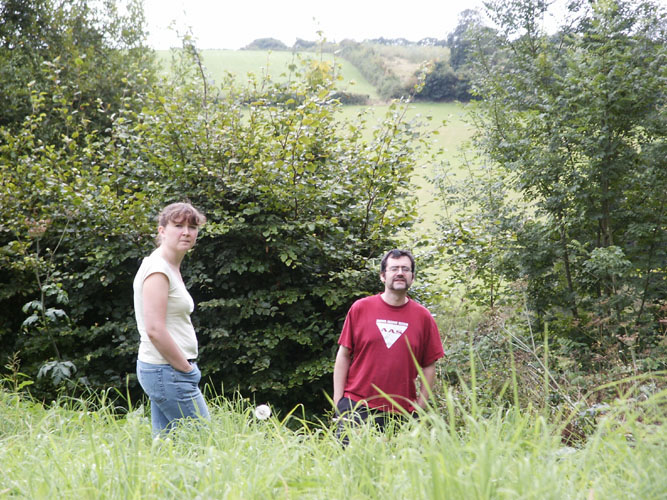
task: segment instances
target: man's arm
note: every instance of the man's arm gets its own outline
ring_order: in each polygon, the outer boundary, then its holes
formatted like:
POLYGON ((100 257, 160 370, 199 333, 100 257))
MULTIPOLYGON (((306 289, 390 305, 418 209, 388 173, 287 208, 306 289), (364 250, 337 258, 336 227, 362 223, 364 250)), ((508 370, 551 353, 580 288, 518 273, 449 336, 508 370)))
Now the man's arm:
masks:
POLYGON ((429 397, 429 392, 431 389, 435 380, 436 375, 435 362, 431 364, 424 367, 422 367, 423 377, 420 379, 421 381, 420 393, 416 405, 425 409, 427 401, 429 397))
POLYGON ((333 393, 333 401, 335 407, 339 401, 343 396, 344 390, 346 383, 349 369, 351 362, 350 349, 341 345, 338 350, 335 361, 333 379, 334 392, 333 393))

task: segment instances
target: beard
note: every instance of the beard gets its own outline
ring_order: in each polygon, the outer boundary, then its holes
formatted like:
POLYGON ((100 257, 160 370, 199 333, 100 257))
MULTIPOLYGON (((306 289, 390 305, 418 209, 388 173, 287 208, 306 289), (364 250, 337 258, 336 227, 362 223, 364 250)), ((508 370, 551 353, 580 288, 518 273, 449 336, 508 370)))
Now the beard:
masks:
POLYGON ((398 280, 395 278, 391 280, 388 283, 387 287, 391 290, 400 291, 404 290, 406 291, 408 290, 410 286, 409 282, 405 279, 400 279, 398 280))

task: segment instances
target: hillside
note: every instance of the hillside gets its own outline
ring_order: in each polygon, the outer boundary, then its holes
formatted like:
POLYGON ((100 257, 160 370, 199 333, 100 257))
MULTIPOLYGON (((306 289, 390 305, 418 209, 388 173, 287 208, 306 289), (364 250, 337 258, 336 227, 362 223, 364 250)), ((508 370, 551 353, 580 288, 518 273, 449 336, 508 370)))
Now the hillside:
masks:
MULTIPOLYGON (((249 73, 260 75, 267 73, 275 80, 287 79, 289 74, 289 65, 301 58, 313 57, 313 52, 293 53, 285 51, 257 50, 203 50, 202 54, 207 71, 216 82, 221 82, 226 72, 234 74, 239 81, 249 73)), ((460 164, 459 149, 472 135, 472 126, 464 122, 465 106, 460 103, 447 103, 420 102, 410 105, 408 119, 432 117, 428 129, 437 133, 433 137, 432 150, 442 149, 441 160, 456 170, 460 164)), ((340 64, 343 79, 339 83, 340 90, 369 95, 372 113, 369 117, 369 134, 374 122, 381 120, 387 110, 387 105, 376 90, 354 65, 331 53, 323 53, 323 59, 340 64)), ((434 230, 436 217, 440 210, 433 187, 428 179, 435 174, 435 165, 425 163, 417 167, 413 180, 419 196, 419 212, 424 221, 419 226, 421 231, 434 230)), ((448 50, 441 47, 390 47, 378 45, 378 53, 382 53, 383 61, 406 78, 409 73, 406 69, 420 68, 416 61, 421 57, 429 56, 448 57, 448 50)), ((344 116, 353 117, 366 106, 344 106, 344 116)), ((157 54, 167 68, 171 57, 170 51, 158 51, 157 54)))
MULTIPOLYGON (((468 85, 464 76, 454 72, 450 66, 450 48, 440 45, 421 45, 413 43, 399 44, 384 40, 361 42, 348 41, 320 46, 299 47, 292 50, 285 47, 261 47, 251 46, 245 50, 201 50, 202 58, 211 77, 219 83, 227 73, 232 73, 240 82, 249 73, 260 75, 268 74, 274 81, 287 80, 294 69, 299 69, 304 61, 325 61, 340 72, 341 79, 337 84, 338 90, 355 96, 354 103, 370 103, 387 102, 394 98, 414 94, 419 74, 428 66, 430 72, 427 77, 426 84, 417 97, 421 100, 451 101, 469 99, 466 90, 468 85)), ((158 57, 168 69, 172 55, 171 51, 157 51, 158 57)))
MULTIPOLYGON (((261 50, 245 50, 241 51, 229 50, 202 50, 202 57, 206 68, 212 78, 217 82, 221 82, 227 72, 231 73, 239 80, 244 79, 249 72, 258 75, 268 74, 275 81, 287 80, 290 72, 289 66, 295 63, 298 67, 299 60, 319 58, 336 65, 340 66, 342 80, 338 82, 337 87, 341 91, 368 96, 370 101, 378 101, 380 97, 374 86, 369 83, 354 65, 332 53, 315 54, 311 52, 296 52, 261 50)), ((168 69, 171 59, 171 50, 155 51, 165 69, 168 69)))
POLYGON ((362 74, 373 84, 384 97, 391 97, 392 93, 410 92, 417 81, 417 76, 427 63, 441 63, 448 64, 450 57, 450 51, 447 47, 431 45, 427 46, 414 44, 407 44, 403 45, 373 42, 351 43, 342 45, 341 55, 357 67, 362 74))

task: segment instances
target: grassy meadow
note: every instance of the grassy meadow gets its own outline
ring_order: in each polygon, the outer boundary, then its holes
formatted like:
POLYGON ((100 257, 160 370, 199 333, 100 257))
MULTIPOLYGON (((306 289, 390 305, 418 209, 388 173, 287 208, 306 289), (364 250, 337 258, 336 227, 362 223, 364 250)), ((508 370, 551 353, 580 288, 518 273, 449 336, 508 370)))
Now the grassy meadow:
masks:
MULTIPOLYGON (((256 418, 250 401, 243 399, 226 400, 206 390, 212 420, 198 426, 188 421, 167 437, 153 439, 148 408, 143 406, 124 411, 124 399, 97 394, 85 399, 62 398, 53 402, 35 401, 17 391, 22 385, 17 374, 0 380, 0 499, 182 499, 417 499, 654 500, 667 499, 667 433, 664 424, 667 413, 667 391, 633 399, 619 390, 619 397, 592 417, 575 412, 569 415, 476 402, 475 388, 438 386, 432 407, 417 420, 380 434, 368 426, 356 430, 347 449, 340 446, 328 416, 321 422, 307 421, 298 407, 287 415, 274 415, 265 421, 256 418), (566 440, 575 417, 589 419, 585 435, 566 440)), ((423 119, 432 133, 432 149, 441 152, 438 159, 456 169, 459 164, 458 149, 473 133, 464 120, 465 106, 453 103, 417 103, 409 105, 408 118, 423 119)), ((204 61, 214 79, 229 71, 239 76, 266 71, 278 79, 294 56, 287 52, 235 51, 203 51, 204 61)), ((420 213, 425 221, 417 230, 429 231, 440 208, 427 178, 435 173, 435 166, 425 160, 417 168, 412 182, 419 191, 420 213)), ((356 81, 353 92, 371 94, 372 88, 351 65, 342 62, 343 86, 356 81)), ((370 108, 369 126, 384 116, 388 104, 376 103, 370 108)), ((368 106, 344 106, 342 117, 353 117, 368 106)))
MULTIPOLYGON (((339 89, 359 94, 370 95, 370 105, 345 105, 340 116, 351 119, 361 112, 368 112, 367 118, 369 135, 375 121, 381 121, 388 110, 389 103, 381 101, 376 90, 360 73, 356 67, 345 60, 330 53, 319 54, 311 52, 294 53, 285 51, 267 51, 255 50, 241 51, 208 49, 201 52, 203 62, 209 75, 217 82, 221 82, 227 72, 232 73, 240 83, 244 83, 247 74, 251 73, 258 76, 268 74, 275 81, 280 81, 288 78, 289 64, 298 63, 298 58, 319 58, 340 65, 341 80, 338 85, 339 89)), ((443 162, 456 171, 461 162, 459 148, 471 137, 473 130, 471 125, 465 121, 466 105, 459 103, 450 103, 416 102, 409 105, 407 120, 415 119, 425 124, 424 131, 431 134, 431 152, 442 151, 438 154, 437 163, 443 162)), ((425 234, 435 229, 435 218, 442 208, 436 200, 433 186, 428 179, 436 173, 436 165, 426 160, 417 165, 412 179, 419 199, 419 214, 422 220, 415 229, 420 234, 425 234)), ((172 55, 170 51, 157 51, 157 55, 166 70, 168 69, 172 55)), ((422 52, 429 48, 421 48, 422 52)))
MULTIPOLYGON (((202 60, 211 78, 217 82, 222 82, 227 72, 232 73, 240 83, 244 82, 248 72, 258 76, 269 75, 273 81, 282 81, 287 80, 289 73, 289 65, 294 64, 300 69, 299 60, 309 58, 326 61, 340 65, 340 73, 343 78, 337 85, 339 90, 357 94, 368 95, 370 99, 375 100, 379 98, 376 90, 359 72, 355 66, 331 53, 318 54, 310 52, 304 52, 296 53, 283 51, 239 50, 217 50, 210 49, 202 51, 202 60)), ((171 51, 161 50, 156 53, 164 68, 168 70, 171 60, 171 51)))
MULTIPOLYGON (((436 153, 437 164, 433 164, 424 154, 424 160, 417 164, 412 179, 419 201, 418 209, 422 222, 417 225, 417 231, 424 234, 435 229, 435 221, 442 208, 436 198, 435 189, 429 179, 436 175, 440 164, 446 165, 448 169, 459 171, 462 162, 460 149, 471 138, 473 131, 472 125, 466 121, 466 105, 461 103, 447 102, 438 103, 428 102, 416 102, 409 104, 406 116, 407 120, 415 120, 424 124, 423 130, 428 136, 429 150, 424 153, 436 153)), ((388 109, 388 104, 376 104, 372 106, 344 106, 342 116, 351 118, 366 109, 370 114, 368 124, 370 129, 375 121, 381 121, 388 109)))
POLYGON ((441 412, 428 411, 418 420, 381 434, 366 426, 357 430, 344 450, 336 439, 329 422, 319 423, 302 421, 297 413, 258 421, 247 401, 210 398, 212 420, 200 426, 188 422, 164 438, 152 439, 149 415, 142 406, 121 417, 114 416, 111 401, 98 398, 60 402, 45 406, 0 389, 0 498, 40 499, 53 498, 100 499, 379 499, 516 499, 557 500, 664 499, 667 488, 667 433, 664 427, 665 393, 629 408, 626 401, 620 401, 601 418, 595 432, 576 446, 563 445, 560 419, 500 408, 484 413, 466 412, 451 392, 446 393, 446 409, 441 412))

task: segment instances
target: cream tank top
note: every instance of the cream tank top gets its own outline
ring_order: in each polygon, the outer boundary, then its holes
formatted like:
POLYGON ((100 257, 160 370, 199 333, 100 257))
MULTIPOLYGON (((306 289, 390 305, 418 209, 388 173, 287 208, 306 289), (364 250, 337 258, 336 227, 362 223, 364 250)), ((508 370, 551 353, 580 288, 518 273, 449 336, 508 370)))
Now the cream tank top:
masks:
POLYGON ((149 256, 144 258, 133 282, 135 316, 140 337, 140 343, 138 357, 140 361, 153 364, 168 364, 167 360, 163 357, 151 342, 146 332, 143 315, 143 288, 144 280, 153 273, 160 273, 166 275, 169 281, 169 288, 167 306, 166 328, 186 359, 195 359, 198 354, 198 343, 195 331, 191 321, 190 315, 194 309, 194 302, 182 281, 174 274, 169 265, 162 257, 158 248, 149 256))

